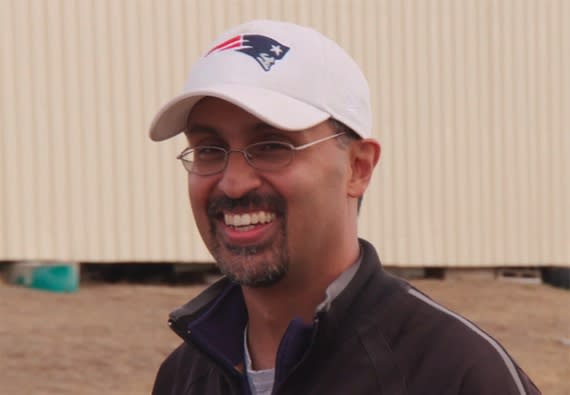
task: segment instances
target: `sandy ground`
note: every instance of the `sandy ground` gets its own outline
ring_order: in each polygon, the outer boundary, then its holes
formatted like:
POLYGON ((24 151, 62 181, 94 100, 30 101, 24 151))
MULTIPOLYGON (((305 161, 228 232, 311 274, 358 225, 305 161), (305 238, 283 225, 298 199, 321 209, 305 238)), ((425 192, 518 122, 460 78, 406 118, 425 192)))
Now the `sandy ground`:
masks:
MULTIPOLYGON (((0 394, 142 394, 150 392, 157 368, 166 355, 180 342, 166 324, 167 313, 197 293, 202 286, 184 286, 90 283, 82 284, 79 292, 72 294, 57 294, 0 284, 0 394)), ((543 285, 524 285, 520 283, 472 280, 415 280, 414 284, 450 308, 468 317, 499 339, 545 394, 570 394, 570 291, 543 285)))

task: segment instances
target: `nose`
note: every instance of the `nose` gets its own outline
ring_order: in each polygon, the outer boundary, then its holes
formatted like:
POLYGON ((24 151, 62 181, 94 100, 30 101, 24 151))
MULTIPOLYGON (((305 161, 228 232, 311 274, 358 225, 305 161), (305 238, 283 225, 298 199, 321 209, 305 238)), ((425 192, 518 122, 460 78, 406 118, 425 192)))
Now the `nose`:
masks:
POLYGON ((244 156, 243 152, 236 150, 230 151, 226 167, 218 184, 219 189, 227 196, 235 199, 239 198, 260 187, 262 182, 257 171, 253 167, 249 165, 244 156))

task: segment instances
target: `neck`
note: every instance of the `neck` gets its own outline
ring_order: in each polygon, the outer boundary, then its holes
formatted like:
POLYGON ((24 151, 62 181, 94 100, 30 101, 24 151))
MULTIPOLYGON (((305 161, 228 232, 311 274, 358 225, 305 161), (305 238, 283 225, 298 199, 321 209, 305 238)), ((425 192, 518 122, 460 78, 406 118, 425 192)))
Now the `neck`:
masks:
POLYGON ((285 291, 280 284, 267 289, 255 289, 243 287, 243 293, 248 312, 248 347, 250 354, 253 368, 257 370, 270 368, 274 367, 275 359, 280 342, 290 322, 296 317, 300 318, 304 323, 312 323, 316 307, 324 298, 325 292, 297 292, 285 291))
POLYGON ((242 287, 244 298, 248 312, 248 347, 250 354, 253 368, 257 370, 274 368, 276 354, 281 340, 290 322, 295 318, 299 318, 309 325, 314 319, 316 308, 325 298, 326 290, 331 283, 358 258, 359 252, 358 242, 347 254, 338 254, 333 257, 331 253, 323 256, 318 260, 328 263, 326 267, 307 264, 292 265, 292 269, 285 278, 273 286, 266 288, 256 288, 242 287), (303 268, 302 275, 295 272, 297 267, 303 268))

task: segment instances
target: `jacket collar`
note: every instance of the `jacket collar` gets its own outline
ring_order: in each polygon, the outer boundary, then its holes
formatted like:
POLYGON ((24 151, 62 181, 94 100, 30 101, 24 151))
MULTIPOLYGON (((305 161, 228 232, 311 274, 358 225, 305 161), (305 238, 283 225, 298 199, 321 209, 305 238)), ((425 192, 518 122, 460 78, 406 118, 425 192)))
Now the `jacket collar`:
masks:
POLYGON ((242 347, 243 331, 247 322, 247 312, 240 287, 224 277, 215 283, 182 307, 173 311, 170 315, 169 324, 174 331, 186 341, 192 341, 205 352, 217 359, 227 367, 241 372, 243 368, 243 351, 242 347))
MULTIPOLYGON (((227 278, 222 278, 182 307, 173 311, 170 315, 169 324, 174 331, 186 341, 191 341, 212 357, 232 369, 243 373, 243 334, 248 318, 243 295, 239 286, 230 282, 227 278)), ((328 311, 318 313, 318 318, 321 322, 319 332, 325 338, 332 336, 340 322, 346 322, 346 314, 353 315, 351 308, 358 296, 374 277, 383 275, 379 259, 373 246, 360 238, 362 261, 356 273, 348 285, 331 303, 328 311)), ((289 326, 281 342, 296 345, 288 350, 279 350, 277 365, 283 364, 290 368, 301 358, 312 337, 313 328, 294 319, 289 326)))

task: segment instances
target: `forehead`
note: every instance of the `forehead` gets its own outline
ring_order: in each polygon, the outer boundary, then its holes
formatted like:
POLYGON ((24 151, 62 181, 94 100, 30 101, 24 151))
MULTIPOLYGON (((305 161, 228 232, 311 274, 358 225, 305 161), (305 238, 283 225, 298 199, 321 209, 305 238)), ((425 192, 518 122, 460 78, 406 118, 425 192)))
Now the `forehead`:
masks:
POLYGON ((197 130, 205 132, 209 130, 213 132, 223 133, 225 131, 238 131, 242 132, 250 130, 257 130, 263 128, 272 128, 254 115, 235 105, 221 99, 210 97, 206 97, 198 102, 192 109, 188 118, 188 131, 191 133, 197 130))
POLYGON ((273 140, 285 140, 295 145, 303 144, 309 139, 308 130, 298 131, 291 131, 283 130, 268 124, 253 114, 229 102, 213 97, 206 97, 198 102, 192 109, 188 118, 186 136, 190 145, 202 143, 204 138, 208 139, 212 138, 219 139, 232 146, 241 146, 268 139, 273 140))
POLYGON ((213 97, 204 97, 193 106, 189 114, 188 120, 190 121, 198 119, 199 120, 203 118, 217 117, 221 115, 230 115, 239 116, 246 118, 258 119, 252 114, 246 111, 240 107, 234 104, 219 98, 213 97))
POLYGON ((295 144, 301 144, 318 136, 333 132, 337 128, 327 120, 309 129, 294 131, 280 129, 265 122, 253 114, 227 101, 213 97, 204 97, 192 109, 188 117, 186 134, 189 139, 195 136, 215 135, 229 141, 231 139, 238 143, 242 140, 245 144, 249 140, 258 138, 262 135, 267 135, 283 137, 295 144))

